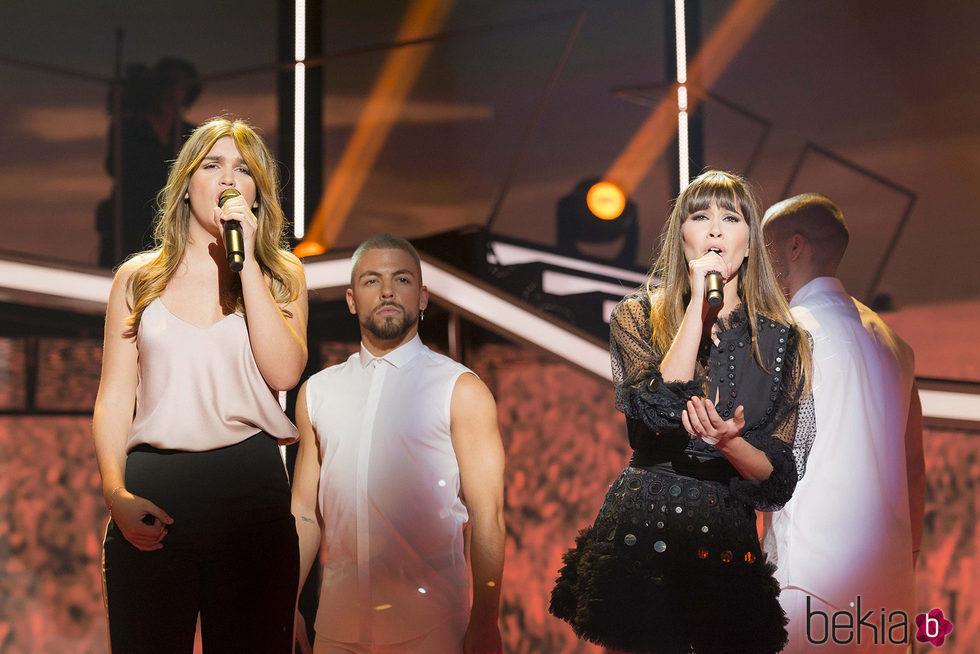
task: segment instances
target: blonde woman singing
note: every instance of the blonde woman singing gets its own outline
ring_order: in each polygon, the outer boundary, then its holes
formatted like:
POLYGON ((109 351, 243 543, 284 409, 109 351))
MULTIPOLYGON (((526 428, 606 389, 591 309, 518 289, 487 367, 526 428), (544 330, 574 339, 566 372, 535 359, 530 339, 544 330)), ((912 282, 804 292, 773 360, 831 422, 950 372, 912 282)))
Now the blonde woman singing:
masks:
POLYGON ((283 221, 275 160, 253 128, 242 122, 217 117, 197 128, 180 151, 159 198, 160 209, 155 227, 157 249, 132 257, 116 272, 107 309, 102 376, 94 413, 93 436, 110 520, 104 542, 103 577, 111 647, 114 652, 191 653, 199 615, 205 652, 290 652, 298 567, 297 535, 290 511, 290 491, 279 445, 296 440, 297 432, 280 407, 276 393, 295 386, 306 364, 307 296, 302 264, 283 248, 283 221), (224 222, 240 222, 246 259, 239 274, 230 271, 221 240, 224 222), (240 193, 219 207, 219 196, 229 188, 240 193))

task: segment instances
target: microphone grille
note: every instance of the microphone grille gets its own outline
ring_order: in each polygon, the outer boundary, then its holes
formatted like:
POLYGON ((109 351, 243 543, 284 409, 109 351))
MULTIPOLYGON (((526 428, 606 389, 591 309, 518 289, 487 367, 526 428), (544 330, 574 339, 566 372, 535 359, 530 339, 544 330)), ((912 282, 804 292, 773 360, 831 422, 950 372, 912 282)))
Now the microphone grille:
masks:
POLYGON ((240 196, 242 194, 234 188, 228 188, 223 191, 220 195, 218 200, 218 204, 219 208, 223 206, 225 202, 232 198, 240 196))

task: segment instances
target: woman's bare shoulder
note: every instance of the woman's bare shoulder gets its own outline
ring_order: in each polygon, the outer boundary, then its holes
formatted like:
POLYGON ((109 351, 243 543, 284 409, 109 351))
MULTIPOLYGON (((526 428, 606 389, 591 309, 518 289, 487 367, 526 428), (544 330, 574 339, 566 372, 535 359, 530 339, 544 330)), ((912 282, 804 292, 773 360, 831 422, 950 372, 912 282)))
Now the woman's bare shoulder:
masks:
POLYGON ((160 255, 159 251, 150 251, 135 255, 128 259, 119 266, 115 273, 114 278, 116 280, 126 281, 130 277, 138 270, 155 259, 160 255))

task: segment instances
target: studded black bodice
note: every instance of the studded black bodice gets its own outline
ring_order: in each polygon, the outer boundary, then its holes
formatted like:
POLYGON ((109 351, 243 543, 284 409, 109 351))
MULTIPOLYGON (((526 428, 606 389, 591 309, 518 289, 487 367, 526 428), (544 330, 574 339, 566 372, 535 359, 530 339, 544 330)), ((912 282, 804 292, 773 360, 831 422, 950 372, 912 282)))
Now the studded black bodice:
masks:
POLYGON ((759 491, 772 496, 759 499, 761 505, 772 506, 786 501, 796 482, 791 448, 795 434, 797 405, 800 399, 798 373, 794 365, 799 335, 795 328, 758 316, 754 318, 761 366, 753 351, 752 334, 745 311, 741 306, 716 326, 715 341, 707 337, 703 340, 698 357, 699 376, 688 382, 663 382, 658 366, 661 355, 653 351, 649 327, 649 301, 644 293, 625 298, 617 307, 611 321, 611 348, 614 374, 617 384, 617 407, 626 414, 629 440, 634 452, 631 464, 639 467, 664 466, 680 475, 723 482, 733 480, 760 486, 759 491), (775 477, 762 483, 743 480, 717 449, 701 440, 688 435, 682 426, 681 417, 686 401, 694 395, 714 399, 719 414, 726 419, 731 418, 739 405, 744 407, 746 425, 741 435, 753 445, 765 452, 773 463, 775 477))

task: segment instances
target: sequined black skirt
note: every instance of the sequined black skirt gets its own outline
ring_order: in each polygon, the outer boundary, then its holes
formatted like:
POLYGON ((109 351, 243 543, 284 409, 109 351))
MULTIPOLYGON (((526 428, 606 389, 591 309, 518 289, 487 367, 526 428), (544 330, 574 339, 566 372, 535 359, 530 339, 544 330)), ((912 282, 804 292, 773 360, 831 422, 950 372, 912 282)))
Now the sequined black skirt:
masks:
POLYGON ((550 612, 571 624, 577 635, 598 644, 627 651, 666 653, 695 651, 701 653, 779 652, 786 641, 785 616, 777 600, 779 588, 772 575, 774 568, 760 552, 753 508, 732 497, 726 484, 680 476, 657 468, 626 468, 611 486, 593 527, 581 531, 574 548, 568 551, 551 597, 550 612))

